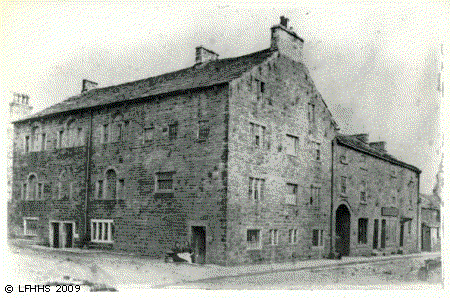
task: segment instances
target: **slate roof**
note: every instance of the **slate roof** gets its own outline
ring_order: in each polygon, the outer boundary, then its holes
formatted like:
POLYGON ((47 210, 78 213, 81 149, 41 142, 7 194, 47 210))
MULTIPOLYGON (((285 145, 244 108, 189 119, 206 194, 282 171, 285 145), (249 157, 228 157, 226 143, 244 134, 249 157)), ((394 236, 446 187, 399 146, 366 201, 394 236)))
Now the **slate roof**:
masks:
POLYGON ((403 162, 386 153, 376 149, 372 148, 367 143, 363 142, 355 137, 343 135, 337 135, 336 138, 338 144, 349 147, 353 149, 373 156, 387 161, 394 164, 399 165, 406 168, 416 172, 420 174, 421 170, 416 167, 403 162))
POLYGON ((228 82, 239 77, 244 73, 268 59, 275 51, 269 48, 261 51, 238 57, 215 60, 201 65, 194 65, 194 66, 158 76, 108 87, 95 89, 89 91, 69 98, 63 101, 41 111, 16 121, 15 123, 65 112, 98 106, 161 94, 177 91, 201 87, 206 87, 228 82))

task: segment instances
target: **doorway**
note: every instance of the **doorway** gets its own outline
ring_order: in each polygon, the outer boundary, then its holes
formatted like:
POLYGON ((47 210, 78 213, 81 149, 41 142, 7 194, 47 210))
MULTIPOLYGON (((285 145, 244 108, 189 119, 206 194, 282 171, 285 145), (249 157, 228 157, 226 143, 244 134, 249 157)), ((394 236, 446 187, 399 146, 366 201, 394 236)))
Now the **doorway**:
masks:
POLYGON ((65 246, 67 248, 72 248, 73 246, 73 224, 71 223, 66 223, 64 224, 66 237, 65 238, 66 241, 65 246))
POLYGON ((382 220, 381 231, 381 239, 380 248, 383 249, 386 247, 386 220, 384 219, 382 220))
POLYGON ((59 237, 60 239, 59 230, 59 222, 54 222, 52 223, 53 235, 53 247, 55 248, 59 248, 59 237))
POLYGON ((336 250, 340 255, 344 256, 348 256, 350 253, 350 216, 351 218, 350 212, 345 205, 340 205, 336 211, 336 221, 335 225, 336 233, 336 241, 335 246, 336 250))
POLYGON ((195 257, 194 258, 194 262, 197 263, 204 264, 206 261, 206 230, 204 226, 193 226, 191 227, 192 237, 192 241, 191 241, 194 252, 195 257))
POLYGON ((422 224, 422 251, 426 251, 430 252, 431 250, 431 237, 430 228, 424 224, 422 224))
POLYGON ((373 249, 377 249, 378 247, 378 235, 379 223, 378 219, 375 219, 374 222, 373 240, 373 249))

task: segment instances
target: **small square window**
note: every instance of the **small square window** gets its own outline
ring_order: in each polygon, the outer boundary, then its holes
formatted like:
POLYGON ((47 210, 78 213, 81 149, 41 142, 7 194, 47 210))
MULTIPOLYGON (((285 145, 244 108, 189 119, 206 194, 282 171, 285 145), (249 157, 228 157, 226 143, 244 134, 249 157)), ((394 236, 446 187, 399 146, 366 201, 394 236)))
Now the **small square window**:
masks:
POLYGON ((290 135, 286 135, 286 154, 294 156, 297 156, 298 154, 299 138, 295 136, 290 135))
POLYGON ((173 172, 165 172, 163 173, 158 173, 156 174, 157 178, 156 181, 156 190, 159 191, 173 191, 173 172))

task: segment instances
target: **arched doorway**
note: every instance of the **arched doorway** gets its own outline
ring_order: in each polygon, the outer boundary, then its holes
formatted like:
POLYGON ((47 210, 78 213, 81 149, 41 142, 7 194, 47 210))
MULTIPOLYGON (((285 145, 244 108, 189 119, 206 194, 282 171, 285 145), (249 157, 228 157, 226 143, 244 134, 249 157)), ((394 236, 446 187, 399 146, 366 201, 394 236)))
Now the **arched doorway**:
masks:
POLYGON ((345 205, 340 205, 336 211, 336 221, 335 225, 336 235, 336 241, 335 246, 336 252, 340 253, 343 256, 348 256, 350 251, 350 216, 351 218, 350 212, 345 205))

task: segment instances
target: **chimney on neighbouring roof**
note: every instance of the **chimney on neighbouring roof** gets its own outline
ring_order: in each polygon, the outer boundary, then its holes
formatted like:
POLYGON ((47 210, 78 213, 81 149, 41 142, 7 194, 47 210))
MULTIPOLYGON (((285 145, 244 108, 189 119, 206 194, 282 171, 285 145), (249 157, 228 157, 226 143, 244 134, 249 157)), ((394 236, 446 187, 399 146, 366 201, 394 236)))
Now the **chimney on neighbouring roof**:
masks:
POLYGON ((98 83, 96 82, 91 81, 84 79, 82 81, 82 93, 89 91, 96 88, 98 85, 98 83))
POLYGON ((287 56, 296 61, 301 61, 304 40, 297 35, 293 30, 292 27, 288 27, 289 19, 281 15, 280 20, 280 24, 274 25, 271 29, 271 49, 277 50, 281 53, 287 56))
POLYGON ((205 48, 202 46, 198 46, 197 48, 196 46, 195 59, 195 64, 206 63, 212 61, 217 60, 219 56, 218 54, 210 50, 205 48))
POLYGON ((374 149, 375 149, 384 153, 386 152, 386 147, 385 149, 386 143, 385 141, 380 141, 378 142, 373 142, 369 143, 369 146, 374 149))
POLYGON ((357 134, 349 136, 352 137, 353 137, 357 139, 362 142, 367 143, 368 143, 369 134, 365 133, 361 134, 357 134))

